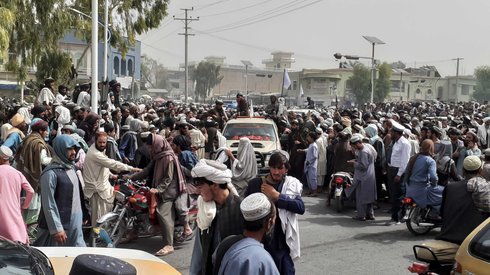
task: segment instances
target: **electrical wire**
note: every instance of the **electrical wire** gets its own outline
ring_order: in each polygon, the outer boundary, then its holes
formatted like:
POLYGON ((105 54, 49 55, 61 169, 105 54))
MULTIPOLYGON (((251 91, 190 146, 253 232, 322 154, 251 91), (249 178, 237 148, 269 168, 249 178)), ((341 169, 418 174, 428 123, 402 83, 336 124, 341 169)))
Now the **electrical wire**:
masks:
MULTIPOLYGON (((242 46, 254 49, 259 50, 270 53, 274 51, 275 51, 275 49, 267 48, 254 45, 230 39, 220 36, 195 29, 196 33, 209 36, 223 41, 224 41, 242 46)), ((294 52, 295 56, 302 57, 305 59, 317 60, 322 59, 320 60, 335 61, 335 59, 326 57, 321 57, 304 54, 294 52)))
POLYGON ((273 1, 274 0, 267 0, 265 1, 260 1, 257 3, 247 6, 235 9, 217 13, 211 14, 202 15, 199 17, 203 18, 217 16, 234 13, 236 12, 240 12, 247 9, 255 7, 260 5, 264 5, 265 3, 273 1))
POLYGON ((171 56, 176 57, 181 59, 184 57, 181 55, 179 55, 163 49, 158 48, 146 43, 142 42, 140 42, 146 46, 158 51, 162 52, 171 56))
POLYGON ((284 12, 260 19, 254 21, 248 22, 241 24, 237 24, 233 26, 223 27, 207 30, 205 31, 209 33, 213 33, 231 30, 248 26, 254 24, 258 23, 275 18, 276 17, 284 15, 310 6, 320 2, 324 0, 316 0, 316 1, 309 3, 306 4, 296 8, 288 10, 284 12))
POLYGON ((216 5, 221 3, 231 1, 229 0, 218 0, 220 1, 216 1, 208 4, 198 5, 196 6, 194 10, 202 10, 216 5))
MULTIPOLYGON (((234 26, 234 25, 248 22, 262 18, 264 17, 262 16, 267 16, 291 7, 298 4, 298 0, 293 0, 288 2, 287 2, 273 8, 254 15, 234 22, 217 27, 211 29, 205 30, 208 32, 213 31, 217 29, 234 26)), ((303 0, 300 2, 309 1, 307 0, 303 0)))

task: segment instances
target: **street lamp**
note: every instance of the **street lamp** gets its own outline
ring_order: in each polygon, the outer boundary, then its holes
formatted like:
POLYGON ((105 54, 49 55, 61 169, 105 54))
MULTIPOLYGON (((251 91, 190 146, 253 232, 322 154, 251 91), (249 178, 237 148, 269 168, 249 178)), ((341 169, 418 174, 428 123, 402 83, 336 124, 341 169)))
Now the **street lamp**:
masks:
POLYGON ((372 44, 371 66, 371 95, 370 102, 373 103, 374 89, 375 68, 375 64, 374 55, 375 45, 377 44, 381 45, 386 43, 377 38, 372 36, 363 36, 364 40, 365 39, 372 44))
POLYGON ((242 64, 245 65, 245 91, 248 96, 248 67, 254 65, 249 61, 245 60, 241 60, 242 64))

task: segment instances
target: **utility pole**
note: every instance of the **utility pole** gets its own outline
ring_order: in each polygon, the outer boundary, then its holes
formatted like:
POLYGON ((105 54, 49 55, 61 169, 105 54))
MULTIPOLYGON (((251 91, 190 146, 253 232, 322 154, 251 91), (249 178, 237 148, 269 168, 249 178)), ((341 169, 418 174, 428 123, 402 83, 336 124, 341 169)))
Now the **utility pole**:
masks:
POLYGON ((457 61, 456 76, 455 98, 456 104, 458 101, 458 90, 459 74, 459 68, 460 60, 464 60, 464 58, 459 58, 459 57, 454 59, 452 59, 457 61))
POLYGON ((91 3, 92 28, 91 45, 92 49, 91 55, 92 59, 91 60, 92 64, 91 65, 91 112, 98 113, 98 53, 98 19, 97 21, 98 15, 98 0, 92 0, 91 3))
POLYGON ((174 20, 180 20, 185 24, 184 28, 185 32, 183 33, 179 33, 179 35, 184 35, 185 39, 185 83, 184 87, 185 91, 185 95, 184 102, 187 103, 188 95, 188 36, 193 36, 196 34, 190 34, 189 32, 190 26, 189 28, 189 23, 193 21, 198 21, 200 17, 194 18, 188 16, 188 11, 192 11, 194 10, 193 6, 191 9, 186 8, 182 9, 185 13, 185 18, 176 18, 174 15, 174 20))

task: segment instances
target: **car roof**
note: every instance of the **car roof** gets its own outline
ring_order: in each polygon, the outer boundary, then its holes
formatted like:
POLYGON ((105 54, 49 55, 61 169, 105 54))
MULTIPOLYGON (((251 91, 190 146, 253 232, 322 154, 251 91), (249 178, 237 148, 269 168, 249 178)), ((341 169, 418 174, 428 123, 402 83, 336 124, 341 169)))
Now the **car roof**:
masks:
POLYGON ((67 268, 71 268, 73 261, 78 255, 87 254, 105 255, 126 261, 133 265, 137 269, 139 274, 150 274, 145 272, 141 273, 139 271, 150 271, 148 270, 158 271, 157 273, 173 275, 182 274, 166 262, 144 251, 132 249, 114 248, 77 247, 34 247, 44 253, 50 260, 55 270, 66 270, 67 268))
POLYGON ((251 117, 253 118, 244 117, 240 117, 238 118, 232 119, 227 122, 227 124, 243 123, 247 123, 253 124, 257 123, 266 124, 274 124, 273 120, 263 118, 251 117))

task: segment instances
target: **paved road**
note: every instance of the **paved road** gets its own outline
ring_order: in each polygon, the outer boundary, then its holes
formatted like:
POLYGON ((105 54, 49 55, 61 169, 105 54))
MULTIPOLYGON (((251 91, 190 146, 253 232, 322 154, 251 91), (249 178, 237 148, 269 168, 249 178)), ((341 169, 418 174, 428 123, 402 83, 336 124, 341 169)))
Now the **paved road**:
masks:
MULTIPOLYGON (((409 232, 404 224, 388 227, 383 224, 390 218, 383 210, 387 209, 389 205, 382 205, 382 209, 376 211, 376 221, 360 222, 351 219, 354 214, 354 207, 348 208, 342 213, 336 213, 333 209, 325 207, 325 197, 313 198, 305 197, 306 213, 300 217, 301 251, 301 258, 294 263, 298 274, 410 274, 406 269, 413 258, 412 245, 421 243, 425 240, 433 239, 437 232, 431 232, 427 236, 419 237, 414 236, 409 232)), ((172 254, 162 258, 184 274, 188 273, 193 242, 192 241, 176 247, 176 251, 172 254)), ((141 249, 154 254, 161 246, 159 237, 141 239, 129 244, 123 247, 141 249)))

